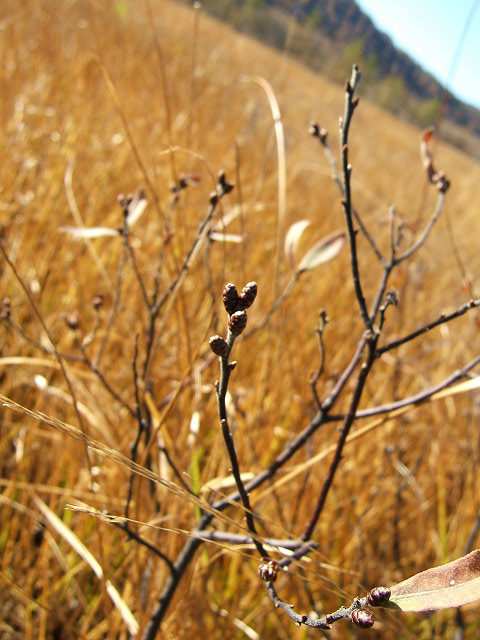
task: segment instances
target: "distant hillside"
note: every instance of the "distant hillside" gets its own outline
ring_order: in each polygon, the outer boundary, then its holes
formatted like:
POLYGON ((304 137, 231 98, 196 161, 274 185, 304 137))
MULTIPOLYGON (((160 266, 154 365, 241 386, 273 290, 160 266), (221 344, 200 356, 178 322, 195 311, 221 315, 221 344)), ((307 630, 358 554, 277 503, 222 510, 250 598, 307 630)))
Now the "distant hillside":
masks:
POLYGON ((250 34, 278 49, 286 52, 306 65, 341 83, 349 76, 352 64, 358 62, 363 74, 362 95, 403 119, 422 127, 441 122, 441 135, 446 140, 480 159, 480 111, 448 94, 439 82, 404 53, 396 48, 389 37, 378 30, 368 16, 363 13, 354 0, 203 0, 202 7, 209 13, 231 24, 239 31, 250 34))

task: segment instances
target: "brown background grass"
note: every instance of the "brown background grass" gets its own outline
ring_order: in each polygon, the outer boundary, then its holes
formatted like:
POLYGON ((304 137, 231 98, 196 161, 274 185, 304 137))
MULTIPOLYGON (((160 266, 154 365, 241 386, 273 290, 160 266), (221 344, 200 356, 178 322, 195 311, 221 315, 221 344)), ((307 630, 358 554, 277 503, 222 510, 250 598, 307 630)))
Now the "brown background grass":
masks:
MULTIPOLYGON (((213 245, 197 259, 173 304, 162 313, 151 376, 152 394, 158 405, 193 371, 195 378, 169 405, 161 428, 177 467, 196 488, 229 472, 218 428, 213 384, 218 373, 216 364, 202 371, 211 334, 225 331, 220 295, 224 282, 258 281, 259 296, 249 315, 251 326, 262 319, 274 299, 277 222, 277 166, 272 119, 265 93, 242 76, 259 74, 271 83, 281 107, 287 150, 287 226, 302 218, 312 221, 302 248, 343 225, 341 202, 320 148, 306 131, 312 118, 328 128, 331 147, 336 150, 338 117, 343 110, 343 90, 277 54, 201 15, 196 33, 194 11, 166 0, 152 2, 153 24, 145 2, 29 1, 4 0, 1 5, 0 212, 5 243, 59 351, 79 355, 73 332, 67 329, 61 313, 79 310, 79 340, 92 331, 95 319, 91 301, 99 291, 105 296, 99 337, 87 350, 94 358, 112 307, 121 240, 108 238, 92 241, 107 275, 101 275, 86 246, 57 231, 60 226, 74 224, 63 178, 73 166, 73 192, 85 225, 122 225, 117 195, 146 185, 151 204, 133 233, 138 266, 150 291, 162 251, 161 286, 167 288, 194 239, 218 170, 224 168, 237 187, 222 205, 243 204, 243 214, 227 230, 247 233, 243 245, 213 245), (183 193, 173 212, 174 238, 165 246, 164 222, 170 203, 169 184, 181 172, 201 174, 202 182, 183 193), (198 410, 201 429, 193 445, 188 439, 190 420, 198 410), (163 77, 153 35, 163 54, 163 77)), ((319 550, 279 581, 279 592, 300 611, 328 612, 375 584, 390 584, 424 568, 462 555, 478 509, 478 403, 473 395, 452 397, 411 411, 349 445, 316 535, 319 550)), ((127 636, 122 619, 89 567, 48 527, 40 543, 34 534, 41 517, 32 500, 32 488, 93 552, 144 628, 167 574, 166 567, 108 523, 64 506, 81 503, 122 516, 129 469, 105 456, 90 454, 98 469, 98 493, 91 494, 84 450, 79 441, 6 408, 1 411, 0 632, 5 638, 122 638, 127 636)), ((320 360, 315 330, 319 308, 326 308, 330 321, 324 338, 328 361, 318 389, 323 396, 350 358, 362 330, 348 274, 350 260, 345 250, 336 260, 302 277, 293 294, 264 330, 234 346, 238 366, 231 384, 233 424, 242 470, 259 471, 306 423, 316 410, 307 381, 320 360)), ((478 260, 479 165, 456 150, 436 144, 436 164, 446 170, 453 184, 442 218, 428 242, 411 263, 402 265, 391 280, 400 293, 401 306, 388 312, 388 336, 400 335, 465 302, 469 296, 455 250, 475 288, 478 260)), ((235 619, 245 622, 263 638, 318 637, 274 611, 256 575, 257 563, 253 550, 203 546, 169 610, 162 637, 245 638, 235 619)), ((355 116, 351 138, 355 205, 383 248, 388 246, 388 206, 394 202, 410 242, 424 226, 435 204, 435 192, 425 184, 418 155, 419 132, 362 101, 355 116)), ((441 379, 478 354, 478 321, 473 313, 382 359, 371 376, 362 406, 372 406, 414 394, 441 379)), ((56 360, 2 325, 2 392, 27 408, 78 425, 56 360), (33 376, 43 375, 51 386, 41 391, 33 376)), ((109 382, 126 402, 135 404, 132 371, 135 333, 144 349, 147 318, 133 269, 127 266, 121 283, 124 296, 100 366, 109 382)), ((137 424, 85 366, 70 361, 68 369, 90 436, 128 456, 137 424)), ((266 520, 265 535, 297 537, 301 532, 327 467, 325 460, 284 486, 264 488, 253 504, 266 520)), ((169 529, 192 530, 196 511, 188 500, 138 478, 131 517, 169 529)), ((413 619, 382 613, 370 635, 385 638, 452 638, 456 615, 451 611, 413 619)), ((10 297, 14 321, 34 340, 46 339, 23 291, 3 261, 1 295, 10 297)), ((365 241, 360 239, 360 261, 368 300, 372 300, 381 271, 365 241)), ((143 528, 144 535, 173 559, 185 540, 183 534, 143 528)), ((336 426, 322 429, 291 463, 298 465, 335 442, 336 426)), ((475 638, 478 609, 466 610, 466 637, 475 638)), ((356 637, 349 624, 337 624, 330 638, 356 637)), ((240 508, 227 514, 239 525, 218 522, 218 528, 243 529, 240 508)), ((289 280, 289 267, 282 262, 280 285, 289 280)), ((152 466, 158 472, 161 459, 157 450, 152 466)))

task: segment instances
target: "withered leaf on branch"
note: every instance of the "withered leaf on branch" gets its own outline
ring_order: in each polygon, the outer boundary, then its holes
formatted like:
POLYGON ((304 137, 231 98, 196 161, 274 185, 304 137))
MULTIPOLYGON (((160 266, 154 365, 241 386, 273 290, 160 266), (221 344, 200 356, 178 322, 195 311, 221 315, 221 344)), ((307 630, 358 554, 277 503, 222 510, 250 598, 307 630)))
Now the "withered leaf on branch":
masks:
POLYGON ((284 247, 285 255, 291 268, 295 269, 295 254, 297 250, 301 236, 306 228, 310 223, 307 219, 302 219, 292 224, 289 229, 285 237, 284 247))
POLYGON ((303 257, 296 270, 301 273, 305 271, 309 271, 326 262, 334 258, 341 251, 346 239, 346 234, 343 232, 334 232, 334 233, 327 235, 314 245, 303 257))
POLYGON ((423 571, 391 587, 391 597, 383 606, 394 609, 411 612, 418 612, 449 608, 454 608, 480 601, 480 550, 477 549, 465 556, 449 563, 423 571))

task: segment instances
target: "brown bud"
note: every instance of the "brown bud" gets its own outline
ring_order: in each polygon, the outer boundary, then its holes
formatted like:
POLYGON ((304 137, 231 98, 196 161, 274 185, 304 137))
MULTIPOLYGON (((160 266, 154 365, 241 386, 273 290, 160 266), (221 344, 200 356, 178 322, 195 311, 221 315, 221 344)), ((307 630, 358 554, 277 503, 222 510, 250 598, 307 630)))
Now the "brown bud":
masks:
POLYGON ((257 293, 257 284, 254 282, 249 282, 243 287, 242 292, 239 297, 239 305, 242 309, 246 309, 250 307, 253 303, 256 297, 257 293))
POLYGON ((239 308, 239 297, 238 292, 234 284, 230 283, 227 283, 223 291, 223 300, 224 306, 228 314, 231 315, 239 308))
POLYGON ((71 312, 65 313, 63 317, 65 322, 70 329, 73 330, 77 330, 79 326, 79 318, 78 313, 77 311, 73 311, 71 312))
POLYGON ((32 528, 31 542, 32 546, 36 547, 40 547, 42 543, 44 537, 45 529, 45 524, 42 522, 37 522, 32 528))
POLYGON ((435 185, 438 191, 442 193, 446 193, 450 186, 450 182, 446 176, 444 172, 440 172, 440 173, 437 180, 436 179, 435 185))
POLYGON ((278 564, 275 560, 271 560, 267 558, 262 558, 263 561, 258 570, 258 574, 263 581, 269 582, 273 582, 276 580, 279 568, 278 564))
POLYGON ((241 334, 244 330, 246 326, 247 322, 247 315, 245 311, 241 310, 242 311, 237 311, 230 316, 229 323, 229 328, 233 335, 237 336, 241 334))
POLYGON ((93 299, 92 303, 95 310, 99 310, 103 303, 103 294, 97 294, 93 299))
POLYGON ((227 194, 233 190, 234 186, 233 184, 227 182, 224 170, 219 172, 218 177, 217 190, 220 197, 227 194))
POLYGON ((368 603, 372 606, 380 606, 386 603, 389 599, 391 594, 391 590, 389 588, 380 586, 373 589, 367 594, 367 599, 368 603))
POLYGON ((214 335, 209 340, 209 344, 213 352, 217 355, 221 357, 226 357, 229 351, 228 346, 225 340, 219 335, 214 335))
POLYGON ((4 319, 8 320, 10 318, 11 312, 11 305, 9 297, 5 297, 2 302, 2 305, 0 311, 0 319, 4 319))
POLYGON ((371 613, 366 610, 362 609, 355 609, 350 616, 351 621, 359 627, 362 628, 371 628, 374 624, 374 619, 371 613))

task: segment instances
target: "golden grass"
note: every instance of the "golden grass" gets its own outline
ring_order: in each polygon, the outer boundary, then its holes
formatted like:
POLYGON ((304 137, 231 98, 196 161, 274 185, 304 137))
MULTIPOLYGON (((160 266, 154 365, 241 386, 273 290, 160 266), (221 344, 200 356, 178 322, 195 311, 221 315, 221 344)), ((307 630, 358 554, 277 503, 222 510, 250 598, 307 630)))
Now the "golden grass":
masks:
MULTIPOLYGON (((320 148, 307 132, 311 118, 328 127, 332 149, 336 151, 338 116, 344 110, 342 89, 204 16, 167 0, 125 2, 5 0, 0 4, 0 141, 2 148, 0 203, 4 243, 59 352, 79 356, 78 343, 95 328, 94 295, 104 293, 98 335, 86 352, 95 359, 112 311, 122 244, 118 237, 76 243, 57 229, 74 223, 75 204, 86 226, 122 226, 117 195, 145 186, 151 205, 132 233, 136 259, 150 295, 159 263, 162 290, 173 280, 207 210, 216 172, 223 167, 237 189, 221 202, 224 209, 240 203, 243 213, 226 230, 247 235, 243 245, 213 244, 198 257, 174 299, 162 310, 150 376, 159 435, 186 482, 200 488, 213 478, 228 476, 228 464, 218 426, 213 384, 218 374, 217 363, 201 368, 209 356, 208 336, 226 331, 220 295, 225 282, 258 281, 259 295, 249 315, 251 327, 262 319, 274 300, 278 243, 278 176, 274 125, 266 95, 258 85, 244 82, 244 75, 263 77, 272 87, 281 110, 286 152, 285 227, 302 218, 310 220, 303 249, 343 225, 341 202, 320 148), (183 192, 171 215, 173 237, 167 242, 171 182, 182 173, 200 173, 201 183, 183 192), (61 314, 78 310, 79 332, 68 330, 61 314), (188 436, 193 414, 200 417, 197 439, 188 436)), ((68 526, 98 562, 144 630, 169 570, 95 511, 121 516, 128 487, 130 446, 136 437, 137 422, 81 361, 65 361, 87 437, 101 446, 88 449, 97 490, 92 494, 84 446, 64 424, 81 428, 57 360, 2 323, 2 394, 34 414, 1 408, 0 635, 6 638, 127 638, 124 618, 109 596, 105 585, 61 535, 44 520, 39 499, 68 526), (35 413, 59 421, 57 427, 35 418, 35 413)), ((424 568, 462 555, 478 508, 478 411, 474 393, 446 397, 398 416, 350 443, 316 533, 319 549, 279 581, 279 593, 299 611, 329 612, 375 584, 390 584, 424 568)), ((231 382, 232 420, 242 470, 255 472, 266 466, 316 411, 307 381, 320 360, 314 331, 322 306, 331 318, 324 337, 328 361, 318 389, 323 396, 350 358, 362 330, 349 277, 349 258, 346 251, 332 262, 304 276, 264 330, 235 345, 237 368, 231 382)), ((397 336, 464 303, 469 295, 456 255, 476 289, 480 165, 456 150, 436 144, 436 163, 453 181, 442 217, 425 247, 392 276, 402 304, 388 311, 387 335, 397 336)), ((273 609, 256 574, 254 549, 204 544, 182 582, 166 618, 162 638, 242 638, 242 623, 264 638, 311 637, 273 609)), ((362 101, 352 124, 351 153, 355 205, 383 248, 388 246, 388 206, 394 202, 410 242, 424 226, 435 205, 435 191, 425 184, 418 156, 419 132, 362 101)), ((474 312, 385 357, 371 374, 362 407, 403 398, 439 381, 478 353, 478 322, 474 312)), ((173 559, 196 522, 199 502, 168 486, 178 482, 154 441, 150 472, 135 477, 131 516, 147 539, 173 559), (168 483, 149 484, 159 473, 168 483)), ((127 262, 122 277, 122 299, 100 361, 101 372, 126 404, 135 405, 132 365, 135 335, 144 354, 148 318, 132 265, 127 262)), ((253 505, 264 516, 266 536, 296 537, 302 532, 327 468, 323 459, 282 485, 265 486, 253 505)), ((379 614, 372 638, 452 638, 456 619, 449 610, 425 619, 379 614)), ((12 318, 32 340, 47 343, 29 301, 2 259, 2 295, 11 299, 12 318)), ((382 271, 365 241, 360 238, 360 263, 369 302, 382 271)), ((325 426, 288 467, 306 462, 335 443, 336 426, 325 426)), ((235 506, 218 521, 218 529, 244 531, 241 509, 235 506)), ((478 609, 465 610, 466 638, 475 638, 478 609)), ((349 624, 339 623, 330 634, 333 639, 354 637, 349 624)), ((283 261, 278 284, 282 289, 291 276, 283 261)))

